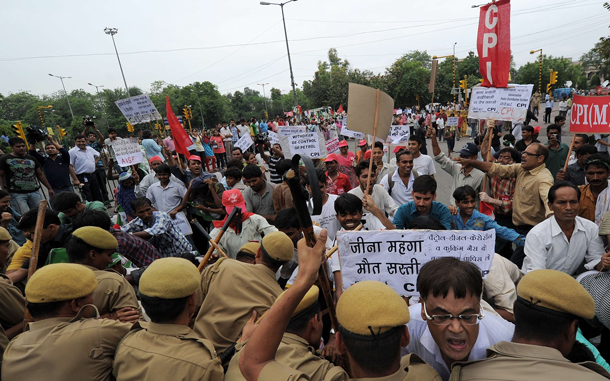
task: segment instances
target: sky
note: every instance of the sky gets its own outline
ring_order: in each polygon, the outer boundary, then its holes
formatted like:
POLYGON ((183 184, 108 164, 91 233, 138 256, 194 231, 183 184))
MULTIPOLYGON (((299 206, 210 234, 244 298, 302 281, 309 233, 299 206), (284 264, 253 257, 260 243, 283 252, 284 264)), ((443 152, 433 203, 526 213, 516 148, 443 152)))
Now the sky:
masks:
MULTIPOLYGON (((2 3, 4 38, 0 40, 0 94, 28 91, 35 94, 50 94, 61 89, 61 81, 48 73, 72 78, 64 80, 67 91, 82 89, 91 92, 96 91, 89 83, 107 88, 124 87, 111 37, 103 32, 105 27, 117 28, 119 33, 114 36, 128 86, 138 86, 147 93, 152 82, 161 80, 181 87, 193 82, 211 81, 224 94, 248 87, 262 92, 264 83, 267 97, 272 86, 287 94, 291 88, 281 10, 277 5, 261 6, 258 0, 185 0, 163 1, 156 0, 56 1, 27 0, 2 3)), ((328 49, 335 47, 340 57, 348 60, 354 68, 381 73, 403 54, 413 50, 425 50, 431 55, 452 55, 454 44, 457 58, 476 50, 479 10, 471 6, 485 4, 474 0, 392 0, 299 0, 285 5, 284 9, 295 82, 300 88, 303 81, 312 79, 319 60, 327 60, 328 49)), ((517 67, 538 58, 529 51, 542 48, 544 54, 567 57, 577 60, 594 46, 600 37, 610 35, 610 12, 604 9, 600 0, 511 0, 511 49, 517 67)))

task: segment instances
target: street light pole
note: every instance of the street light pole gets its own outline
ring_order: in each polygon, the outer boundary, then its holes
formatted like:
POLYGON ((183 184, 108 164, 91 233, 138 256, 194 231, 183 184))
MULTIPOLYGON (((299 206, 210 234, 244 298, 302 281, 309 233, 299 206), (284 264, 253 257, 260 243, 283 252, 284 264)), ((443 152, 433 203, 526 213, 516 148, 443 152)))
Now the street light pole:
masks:
POLYGON ((98 100, 102 105, 103 112, 104 118, 106 122, 107 126, 108 129, 109 127, 109 123, 106 115, 105 104, 103 100, 100 96, 99 89, 101 87, 105 87, 102 85, 95 85, 91 83, 87 83, 91 86, 95 87, 98 98, 98 100))
MULTIPOLYGON (((196 95, 198 103, 198 106, 200 110, 200 112, 202 119, 202 132, 205 128, 205 126, 203 113, 201 105, 200 99, 195 89, 191 89, 192 92, 196 95)), ((191 84, 191 86, 194 86, 194 84, 191 84)))
POLYGON ((267 85, 270 83, 264 83, 262 84, 257 84, 260 85, 263 87, 264 100, 265 106, 265 113, 268 118, 267 102, 265 90, 265 85, 267 85))
POLYGON ((117 57, 117 58, 122 75, 127 93, 127 96, 130 97, 129 89, 125 78, 121 63, 116 45, 114 38, 114 35, 118 33, 118 29, 116 28, 110 28, 106 27, 104 30, 105 33, 111 36, 115 50, 117 57))
MULTIPOLYGON (((456 62, 455 51, 455 47, 457 44, 457 42, 455 42, 453 46, 453 88, 455 88, 456 84, 456 62)), ((455 105, 456 99, 456 95, 454 92, 454 99, 453 101, 455 105)))
POLYGON ((539 85, 538 92, 539 94, 538 111, 540 114, 540 107, 542 91, 541 83, 542 81, 542 64, 543 60, 542 49, 537 49, 539 50, 534 50, 530 51, 530 54, 533 54, 539 51, 540 52, 539 59, 539 85))
POLYGON ((271 3, 263 1, 260 2, 260 5, 280 5, 282 13, 282 18, 285 36, 289 66, 291 79, 291 83, 293 92, 294 100, 294 106, 296 110, 298 104, 293 72, 290 53, 288 40, 285 20, 283 6, 289 3, 298 0, 292 0, 282 3, 271 3))
POLYGON ((66 77, 58 76, 51 74, 48 75, 54 77, 55 77, 60 79, 61 81, 65 96, 66 96, 67 101, 72 117, 73 120, 74 118, 74 114, 72 109, 71 106, 67 92, 64 84, 63 79, 69 79, 72 77, 66 77))

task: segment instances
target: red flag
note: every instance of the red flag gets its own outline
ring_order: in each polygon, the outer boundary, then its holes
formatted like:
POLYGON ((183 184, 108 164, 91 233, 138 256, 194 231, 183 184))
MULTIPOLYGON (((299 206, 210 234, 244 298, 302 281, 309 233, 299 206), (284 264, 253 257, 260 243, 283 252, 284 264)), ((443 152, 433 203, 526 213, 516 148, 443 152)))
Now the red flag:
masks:
POLYGON ((482 214, 486 215, 495 219, 494 212, 494 207, 490 204, 486 202, 481 201, 480 204, 479 210, 482 214))
POLYGON ((483 87, 494 87, 507 88, 509 79, 511 54, 510 45, 510 0, 500 0, 493 3, 480 7, 480 14, 477 43, 477 49, 479 57, 479 70, 483 78, 483 87))
POLYGON ((573 99, 573 103, 571 111, 571 115, 570 132, 585 133, 589 134, 594 133, 605 134, 610 133, 609 122, 610 124, 610 110, 608 106, 610 100, 610 96, 582 96, 574 94, 573 99))
POLYGON ((179 122, 172 109, 170 103, 169 96, 166 96, 167 101, 166 106, 166 110, 167 118, 170 129, 172 133, 172 137, 174 141, 175 147, 176 152, 184 155, 188 158, 190 154, 187 148, 193 144, 192 141, 182 126, 179 122))
POLYGON ((337 111, 337 113, 341 114, 341 113, 345 112, 344 111, 341 103, 337 111))
POLYGON ((297 110, 300 115, 304 114, 303 113, 302 107, 299 105, 297 105, 297 110))

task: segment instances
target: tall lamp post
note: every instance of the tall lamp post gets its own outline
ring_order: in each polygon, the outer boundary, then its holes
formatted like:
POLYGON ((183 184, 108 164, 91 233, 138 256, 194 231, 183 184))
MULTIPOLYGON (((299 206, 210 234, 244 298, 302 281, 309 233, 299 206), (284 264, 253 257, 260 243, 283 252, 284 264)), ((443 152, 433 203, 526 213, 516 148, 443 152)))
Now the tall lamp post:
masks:
POLYGON ((87 84, 96 88, 96 92, 98 97, 98 101, 102 104, 103 113, 107 126, 108 129, 109 127, 109 123, 106 115, 105 104, 103 101, 103 99, 101 99, 99 91, 99 88, 104 87, 103 85, 95 85, 91 83, 89 83, 87 84))
POLYGON ((298 0, 290 0, 283 3, 272 3, 264 1, 260 1, 260 5, 278 5, 281 7, 283 24, 284 28, 286 44, 288 57, 289 65, 291 80, 292 87, 294 99, 294 106, 296 110, 298 104, 293 72, 289 47, 285 20, 283 6, 287 4, 298 0))
MULTIPOLYGON (((453 88, 455 88, 456 84, 456 63, 455 48, 457 44, 457 42, 455 42, 453 46, 453 71, 453 88)), ((456 94, 452 94, 454 95, 453 99, 454 105, 456 101, 456 94)))
POLYGON ((72 77, 67 77, 52 75, 54 74, 49 74, 49 76, 55 77, 60 79, 61 81, 65 96, 67 100, 68 105, 73 119, 74 119, 74 115, 69 99, 64 83, 63 79, 69 79, 72 77))
POLYGON ((535 54, 536 52, 540 52, 539 59, 539 83, 538 94, 539 92, 538 112, 540 112, 540 107, 542 91, 542 85, 541 87, 542 77, 542 64, 543 60, 542 49, 537 49, 539 50, 532 50, 531 49, 530 54, 535 54))
MULTIPOLYGON (((198 103, 198 107, 199 107, 202 120, 202 132, 205 128, 205 126, 203 113, 201 105, 200 99, 195 89, 194 88, 190 90, 196 95, 198 103)), ((190 84, 190 86, 194 87, 195 84, 193 83, 194 84, 190 84)))
POLYGON ((258 84, 256 85, 261 85, 263 88, 264 99, 265 105, 265 113, 268 118, 267 102, 265 90, 265 86, 269 84, 270 83, 264 83, 262 84, 258 84))
POLYGON ((127 84, 125 78, 121 63, 116 45, 114 38, 114 35, 118 33, 118 29, 116 28, 110 28, 106 27, 104 30, 105 33, 111 36, 115 50, 117 57, 117 58, 122 75, 127 93, 127 96, 130 97, 129 89, 127 84))

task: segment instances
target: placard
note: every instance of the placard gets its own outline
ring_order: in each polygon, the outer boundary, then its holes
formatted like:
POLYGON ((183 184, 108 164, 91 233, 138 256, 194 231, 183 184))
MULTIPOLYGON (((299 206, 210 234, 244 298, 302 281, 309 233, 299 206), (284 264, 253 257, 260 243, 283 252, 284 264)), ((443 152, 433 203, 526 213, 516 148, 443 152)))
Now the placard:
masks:
POLYGON ((278 134, 272 131, 268 131, 268 139, 271 145, 275 144, 279 144, 279 139, 278 134))
POLYGON ((514 123, 521 122, 525 120, 533 88, 533 85, 509 85, 509 88, 496 88, 474 87, 471 94, 468 118, 473 119, 485 119, 494 118, 495 120, 510 121, 514 123))
POLYGON ((139 143, 137 138, 127 138, 119 140, 118 139, 112 142, 112 147, 114 151, 116 158, 117 164, 122 167, 126 167, 137 164, 141 163, 144 161, 142 152, 140 148, 139 143))
POLYGON ((348 127, 342 126, 340 133, 340 135, 341 135, 354 138, 356 139, 360 139, 364 138, 365 134, 361 132, 353 131, 346 128, 348 127))
POLYGON ((338 138, 334 138, 329 140, 326 142, 326 147, 328 154, 333 153, 339 152, 339 140, 338 138))
POLYGON ((115 103, 126 118, 130 124, 134 124, 145 123, 162 119, 162 118, 154 105, 151 101, 148 95, 144 94, 117 101, 115 103))
POLYGON ((608 107, 610 100, 610 96, 583 96, 575 94, 573 97, 573 102, 570 115, 570 131, 574 132, 591 134, 592 133, 606 134, 610 133, 610 107, 608 107))
POLYGON ((249 147, 253 145, 253 141, 250 135, 251 134, 244 134, 234 145, 234 147, 242 148, 242 152, 245 152, 249 147))
POLYGON ((176 218, 172 220, 173 223, 176 228, 184 235, 190 235, 194 232, 192 232, 192 228, 189 223, 187 218, 183 212, 180 212, 176 214, 176 218))
POLYGON ((279 136, 280 144, 282 148, 285 158, 289 159, 296 154, 308 156, 311 158, 319 158, 326 157, 328 153, 326 148, 324 134, 323 132, 310 132, 312 133, 298 134, 287 136, 279 136))
POLYGON ((459 121, 459 117, 448 117, 447 119, 446 126, 458 126, 459 121))
POLYGON ((452 257, 471 262, 478 266, 483 277, 486 278, 492 263, 495 250, 495 229, 487 231, 447 231, 411 230, 357 231, 341 231, 337 232, 343 287, 346 289, 357 282, 367 280, 373 280, 385 283, 391 287, 402 296, 417 296, 417 277, 422 266, 432 260, 444 257, 452 257))
MULTIPOLYGON (((392 125, 388 136, 386 142, 394 144, 398 144, 401 142, 408 142, 410 135, 410 125, 392 125)), ((381 138, 376 138, 379 139, 381 138)))
POLYGON ((277 128, 277 132, 278 136, 288 136, 298 134, 306 133, 307 131, 307 127, 305 126, 278 126, 277 128))

